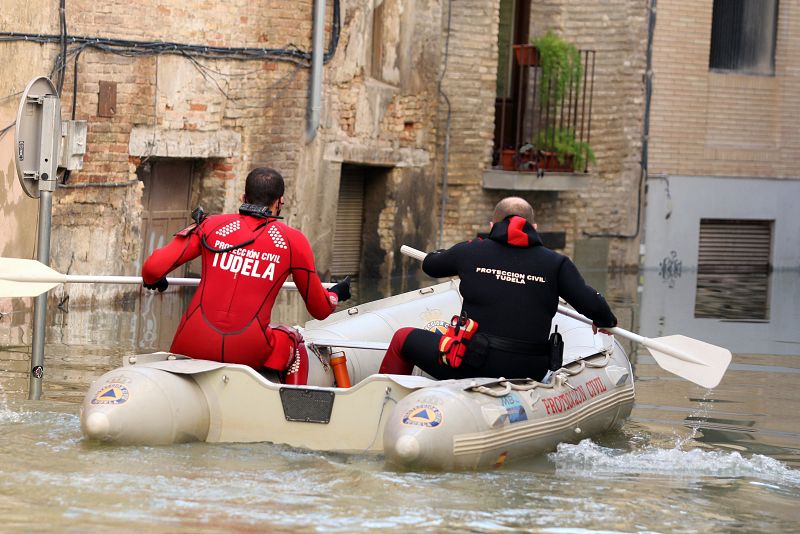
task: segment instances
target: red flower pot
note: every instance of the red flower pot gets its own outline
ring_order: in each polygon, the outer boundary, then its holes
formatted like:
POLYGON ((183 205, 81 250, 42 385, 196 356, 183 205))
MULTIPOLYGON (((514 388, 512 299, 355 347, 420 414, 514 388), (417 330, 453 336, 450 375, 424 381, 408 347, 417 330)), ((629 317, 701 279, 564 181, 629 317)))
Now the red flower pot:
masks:
POLYGON ((539 62, 539 55, 537 50, 534 45, 528 44, 518 44, 513 46, 517 63, 521 66, 538 66, 539 62))

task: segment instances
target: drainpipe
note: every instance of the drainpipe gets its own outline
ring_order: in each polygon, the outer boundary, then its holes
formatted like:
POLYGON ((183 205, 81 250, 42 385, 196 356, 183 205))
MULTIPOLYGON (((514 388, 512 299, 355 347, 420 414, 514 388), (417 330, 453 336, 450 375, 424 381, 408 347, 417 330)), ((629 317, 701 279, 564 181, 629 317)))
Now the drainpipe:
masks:
POLYGON ((316 136, 320 121, 321 107, 321 95, 324 53, 323 44, 326 0, 314 0, 312 40, 311 70, 309 84, 310 95, 307 112, 307 120, 306 143, 312 142, 316 136))

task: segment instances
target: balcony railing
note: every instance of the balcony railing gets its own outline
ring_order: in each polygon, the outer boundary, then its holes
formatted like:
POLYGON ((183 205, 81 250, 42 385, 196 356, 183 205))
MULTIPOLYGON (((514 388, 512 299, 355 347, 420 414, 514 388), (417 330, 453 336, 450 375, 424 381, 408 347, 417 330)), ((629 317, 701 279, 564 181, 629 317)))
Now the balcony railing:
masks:
POLYGON ((571 80, 561 91, 549 80, 544 87, 536 49, 533 45, 514 45, 514 56, 502 96, 497 98, 496 109, 494 167, 502 170, 522 172, 534 172, 541 176, 546 172, 587 172, 589 163, 594 157, 590 147, 591 135, 591 122, 595 69, 595 50, 580 50, 582 74, 578 79, 571 80))

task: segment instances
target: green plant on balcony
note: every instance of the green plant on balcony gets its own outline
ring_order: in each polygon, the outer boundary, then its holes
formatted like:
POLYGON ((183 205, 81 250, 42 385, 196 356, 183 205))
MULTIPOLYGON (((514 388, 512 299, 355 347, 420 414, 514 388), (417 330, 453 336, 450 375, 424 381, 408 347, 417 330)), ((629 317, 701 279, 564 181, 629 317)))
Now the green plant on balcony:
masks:
POLYGON ((591 147, 587 142, 578 140, 574 128, 562 127, 549 127, 538 132, 535 145, 540 152, 540 157, 546 170, 574 170, 584 168, 587 162, 596 162, 595 155, 591 147), (550 159, 556 159, 559 165, 554 164, 550 159))
POLYGON ((564 40, 549 30, 547 33, 531 40, 538 52, 540 72, 540 86, 539 91, 541 100, 540 104, 545 107, 551 103, 560 101, 564 95, 567 88, 574 84, 576 88, 580 85, 582 70, 581 58, 580 53, 576 46, 564 40))

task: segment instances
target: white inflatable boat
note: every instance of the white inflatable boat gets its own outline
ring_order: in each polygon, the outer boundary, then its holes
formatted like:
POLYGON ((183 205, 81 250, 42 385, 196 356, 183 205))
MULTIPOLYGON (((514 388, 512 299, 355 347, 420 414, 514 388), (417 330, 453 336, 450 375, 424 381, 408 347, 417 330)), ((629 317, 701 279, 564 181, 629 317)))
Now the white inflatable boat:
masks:
POLYGON ((590 326, 559 313, 554 321, 565 342, 564 365, 546 384, 530 380, 478 379, 435 381, 425 377, 377 374, 392 332, 405 325, 440 330, 461 307, 457 282, 449 282, 343 310, 322 321, 309 321, 302 330, 310 351, 309 386, 282 385, 245 366, 195 360, 167 353, 130 356, 124 366, 106 373, 92 384, 81 407, 81 428, 86 438, 118 444, 158 445, 194 441, 221 442, 271 442, 314 450, 382 454, 392 464, 409 469, 481 469, 501 466, 506 462, 552 450, 561 442, 573 442, 618 427, 630 413, 634 398, 633 376, 627 354, 611 335, 593 334, 590 326), (336 388, 329 355, 344 351, 352 388, 336 388))

